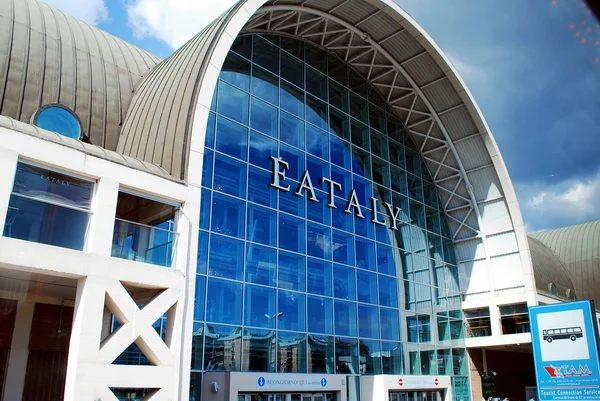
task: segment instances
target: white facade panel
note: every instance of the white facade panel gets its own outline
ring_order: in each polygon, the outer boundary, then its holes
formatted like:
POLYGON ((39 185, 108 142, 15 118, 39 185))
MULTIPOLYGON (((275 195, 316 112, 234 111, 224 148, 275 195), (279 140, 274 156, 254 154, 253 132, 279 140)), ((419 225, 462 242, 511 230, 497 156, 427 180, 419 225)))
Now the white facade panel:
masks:
POLYGON ((489 277, 489 272, 487 266, 487 260, 482 260, 472 261, 463 263, 459 263, 459 268, 461 293, 476 293, 487 292, 491 289, 489 277))
POLYGON ((507 206, 504 200, 502 199, 480 205, 483 226, 487 235, 512 230, 513 226, 510 218, 506 218, 509 214, 507 206))
POLYGON ((515 234, 511 231, 509 232, 493 235, 488 236, 488 242, 490 250, 490 254, 492 257, 497 256, 514 253, 517 253, 519 250, 515 234))
POLYGON ((492 258, 492 267, 494 283, 496 289, 511 288, 522 286, 524 285, 523 272, 521 266, 519 253, 515 253, 508 255, 492 258))

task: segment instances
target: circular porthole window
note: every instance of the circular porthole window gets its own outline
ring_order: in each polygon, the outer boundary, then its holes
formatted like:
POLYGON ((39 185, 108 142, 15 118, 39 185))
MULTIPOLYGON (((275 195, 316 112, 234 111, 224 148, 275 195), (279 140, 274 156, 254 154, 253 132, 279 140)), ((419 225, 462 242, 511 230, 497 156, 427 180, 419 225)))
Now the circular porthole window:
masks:
POLYGON ((68 109, 59 105, 48 105, 39 110, 34 119, 34 124, 40 128, 57 133, 66 137, 77 139, 81 139, 82 134, 80 122, 76 115, 68 109))

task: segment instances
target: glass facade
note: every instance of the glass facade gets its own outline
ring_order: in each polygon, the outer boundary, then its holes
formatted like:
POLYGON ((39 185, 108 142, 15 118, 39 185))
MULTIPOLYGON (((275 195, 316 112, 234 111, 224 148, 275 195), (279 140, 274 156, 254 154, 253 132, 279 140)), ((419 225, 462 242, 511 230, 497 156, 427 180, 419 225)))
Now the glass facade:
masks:
POLYGON ((312 45, 289 38, 266 35, 247 35, 237 38, 225 62, 212 103, 206 136, 202 189, 192 366, 192 398, 201 399, 197 387, 204 371, 233 371, 335 373, 351 376, 381 374, 452 375, 455 386, 468 388, 466 354, 462 340, 464 331, 454 250, 434 183, 401 121, 394 116, 391 108, 369 83, 340 59, 312 45))

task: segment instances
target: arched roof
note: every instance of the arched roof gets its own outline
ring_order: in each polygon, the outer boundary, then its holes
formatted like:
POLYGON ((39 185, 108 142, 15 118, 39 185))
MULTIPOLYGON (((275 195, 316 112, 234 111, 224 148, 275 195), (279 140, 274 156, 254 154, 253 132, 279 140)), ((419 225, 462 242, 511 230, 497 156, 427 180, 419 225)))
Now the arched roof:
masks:
POLYGON ((116 149, 121 125, 130 103, 135 89, 145 73, 158 63, 160 59, 138 48, 68 15, 37 0, 5 0, 0 2, 0 114, 22 122, 30 123, 37 110, 46 104, 60 104, 74 111, 82 123, 82 130, 92 143, 110 150, 116 149))
POLYGON ((512 184, 494 139, 470 93, 443 53, 419 26, 391 0, 242 0, 192 39, 145 78, 134 98, 119 141, 118 151, 157 164, 193 184, 199 185, 201 161, 207 117, 216 82, 227 53, 235 38, 241 33, 268 32, 291 36, 309 41, 334 53, 357 70, 375 86, 405 123, 435 182, 447 215, 463 277, 464 292, 475 294, 501 289, 508 291, 535 288, 526 234, 512 184))
POLYGON ((553 250, 564 263, 575 286, 578 298, 583 299, 592 299, 600 303, 600 220, 532 234, 529 236, 534 238, 553 250))
POLYGON ((569 299, 571 294, 575 294, 575 287, 568 272, 567 268, 563 262, 557 254, 541 242, 534 238, 528 236, 536 286, 539 292, 546 293, 550 295, 557 295, 564 299, 569 299), (555 287, 558 294, 553 294, 551 287, 552 283, 555 287))

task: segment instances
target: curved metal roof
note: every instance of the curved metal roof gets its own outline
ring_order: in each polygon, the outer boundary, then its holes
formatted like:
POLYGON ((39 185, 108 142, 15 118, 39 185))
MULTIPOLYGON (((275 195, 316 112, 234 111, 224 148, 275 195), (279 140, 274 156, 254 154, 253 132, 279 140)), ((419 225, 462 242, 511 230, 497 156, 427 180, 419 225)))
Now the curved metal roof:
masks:
POLYGON ((556 253, 565 264, 580 299, 592 299, 600 303, 600 220, 532 234, 529 236, 541 242, 556 253))
POLYGON ((552 295, 557 295, 562 298, 569 299, 569 295, 566 290, 575 291, 575 287, 571 278, 565 265, 558 255, 544 244, 529 235, 528 240, 531 254, 536 285, 538 291, 552 295), (550 287, 551 284, 555 284, 558 294, 552 294, 550 287))
POLYGON ((419 26, 391 0, 242 0, 192 39, 145 78, 134 98, 119 141, 118 151, 157 164, 194 185, 199 185, 204 136, 208 112, 218 76, 228 51, 236 37, 242 33, 269 32, 303 39, 334 53, 357 70, 375 86, 405 123, 435 182, 447 215, 458 259, 463 264, 465 292, 474 294, 502 289, 508 291, 535 288, 526 234, 512 184, 494 139, 470 93, 443 53, 419 26))
POLYGON ((46 104, 60 104, 74 111, 82 123, 82 130, 92 143, 110 150, 116 150, 121 124, 128 109, 134 91, 145 73, 158 63, 160 59, 138 48, 36 0, 0 0, 0 114, 30 124, 37 110, 46 104))

